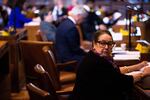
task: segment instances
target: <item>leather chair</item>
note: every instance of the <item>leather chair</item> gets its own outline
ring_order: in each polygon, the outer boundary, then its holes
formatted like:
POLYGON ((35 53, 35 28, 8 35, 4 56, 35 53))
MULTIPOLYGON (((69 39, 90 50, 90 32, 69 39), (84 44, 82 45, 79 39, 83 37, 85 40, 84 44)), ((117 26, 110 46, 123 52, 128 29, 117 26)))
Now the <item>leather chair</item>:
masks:
POLYGON ((65 97, 62 96, 64 95, 70 95, 68 94, 72 93, 74 85, 75 84, 71 84, 63 85, 59 83, 61 82, 55 82, 55 80, 53 80, 55 76, 52 76, 52 73, 51 75, 46 71, 45 70, 40 64, 37 64, 34 68, 35 71, 38 75, 39 80, 38 78, 39 86, 39 87, 43 89, 44 90, 49 91, 52 95, 56 97, 57 96, 62 99, 62 98, 65 99, 67 98, 65 97), (59 88, 57 88, 55 87, 57 83, 58 86, 59 84, 59 88))
MULTIPOLYGON (((41 64, 48 73, 51 73, 51 68, 48 64, 47 66, 47 62, 51 62, 47 60, 45 60, 45 58, 44 53, 42 49, 45 46, 49 47, 54 53, 53 42, 49 42, 33 41, 28 41, 22 40, 22 42, 21 40, 19 44, 21 51, 21 55, 25 68, 24 66, 26 76, 26 80, 27 84, 29 82, 36 83, 37 77, 35 76, 37 76, 34 70, 33 66, 35 66, 37 64, 41 64)), ((58 71, 59 76, 58 79, 59 80, 61 81, 59 82, 66 84, 64 83, 70 82, 74 82, 75 78, 76 78, 76 74, 73 72, 65 72, 65 70, 62 74, 61 70, 59 75, 59 73, 58 71)), ((61 66, 59 65, 66 66, 63 64, 59 64, 56 68, 56 69, 61 66)))
POLYGON ((44 90, 43 90, 35 85, 31 83, 28 83, 26 86, 27 89, 29 94, 30 100, 58 100, 58 98, 53 95, 50 95, 52 94, 48 92, 44 90))

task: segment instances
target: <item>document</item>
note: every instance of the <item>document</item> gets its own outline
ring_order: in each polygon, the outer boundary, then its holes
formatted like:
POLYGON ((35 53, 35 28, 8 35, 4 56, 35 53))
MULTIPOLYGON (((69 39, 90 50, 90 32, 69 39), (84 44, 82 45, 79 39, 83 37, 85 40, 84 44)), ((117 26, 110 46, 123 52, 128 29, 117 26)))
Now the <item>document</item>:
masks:
MULTIPOLYGON (((122 50, 118 50, 114 49, 116 50, 113 50, 113 55, 114 53, 113 59, 116 60, 139 60, 140 58, 140 52, 138 51, 128 51, 122 50)), ((120 48, 116 48, 118 49, 120 48)))

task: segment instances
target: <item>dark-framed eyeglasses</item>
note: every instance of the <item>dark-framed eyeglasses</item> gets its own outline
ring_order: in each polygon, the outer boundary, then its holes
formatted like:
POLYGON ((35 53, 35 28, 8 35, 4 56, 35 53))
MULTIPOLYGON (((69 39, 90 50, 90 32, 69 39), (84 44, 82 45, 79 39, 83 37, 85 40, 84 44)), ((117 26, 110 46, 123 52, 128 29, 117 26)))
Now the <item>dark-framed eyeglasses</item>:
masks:
POLYGON ((115 42, 113 41, 109 41, 101 40, 103 41, 98 41, 96 42, 103 46, 107 46, 106 45, 110 46, 114 46, 115 44, 115 42))

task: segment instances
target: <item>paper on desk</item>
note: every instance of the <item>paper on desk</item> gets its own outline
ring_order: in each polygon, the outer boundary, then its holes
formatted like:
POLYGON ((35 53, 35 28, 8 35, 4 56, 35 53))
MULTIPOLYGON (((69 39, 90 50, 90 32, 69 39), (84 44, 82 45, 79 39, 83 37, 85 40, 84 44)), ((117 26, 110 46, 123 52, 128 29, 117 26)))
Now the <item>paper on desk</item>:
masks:
POLYGON ((119 41, 123 40, 123 38, 122 34, 118 33, 114 33, 116 34, 112 34, 113 40, 115 41, 119 41))
POLYGON ((115 60, 139 60, 140 58, 138 56, 130 55, 116 55, 112 58, 115 60))
POLYGON ((142 71, 132 71, 134 72, 126 73, 126 75, 134 75, 135 74, 142 73, 142 71))
POLYGON ((114 41, 122 41, 123 39, 123 37, 121 33, 119 32, 117 33, 112 30, 112 28, 109 28, 109 31, 112 35, 114 41))
POLYGON ((114 55, 113 59, 116 60, 139 60, 140 58, 140 52, 138 51, 123 51, 123 52, 122 54, 120 50, 120 53, 115 52, 117 53, 115 54, 114 55))
POLYGON ((112 53, 115 54, 120 54, 121 53, 122 54, 126 54, 128 52, 124 50, 120 47, 114 47, 112 53))
POLYGON ((40 22, 36 22, 32 21, 33 22, 25 23, 25 26, 39 26, 40 24, 40 22))

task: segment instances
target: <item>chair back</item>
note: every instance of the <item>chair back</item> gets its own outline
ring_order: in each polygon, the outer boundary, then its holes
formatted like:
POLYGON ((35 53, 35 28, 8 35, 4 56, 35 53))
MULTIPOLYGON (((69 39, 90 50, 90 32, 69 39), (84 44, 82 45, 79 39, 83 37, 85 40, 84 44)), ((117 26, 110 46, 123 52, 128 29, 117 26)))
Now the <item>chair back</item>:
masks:
POLYGON ((45 34, 43 33, 42 33, 39 29, 35 35, 36 37, 37 42, 38 41, 48 41, 48 40, 45 34))
POLYGON ((83 33, 81 29, 80 25, 76 25, 77 28, 79 33, 80 39, 80 46, 82 44, 83 40, 83 33))
POLYGON ((58 90, 61 88, 61 84, 59 78, 60 74, 59 76, 59 70, 58 72, 57 68, 54 55, 52 51, 48 46, 44 46, 43 48, 43 52, 46 64, 46 66, 47 66, 51 69, 49 70, 50 72, 49 73, 52 78, 52 81, 53 79, 55 89, 58 90))
POLYGON ((55 84, 52 78, 46 70, 45 72, 45 69, 39 64, 37 64, 34 68, 35 71, 38 75, 38 83, 40 88, 44 90, 49 92, 53 97, 53 100, 57 100, 58 98, 57 94, 56 93, 56 89, 55 91, 54 84, 55 84))
POLYGON ((80 45, 82 49, 89 51, 92 47, 92 42, 85 40, 84 40, 83 36, 84 36, 80 25, 76 25, 77 28, 79 33, 80 39, 80 45))
POLYGON ((29 94, 30 100, 53 100, 50 93, 44 90, 43 90, 35 85, 31 83, 28 83, 26 86, 27 89, 29 94))
MULTIPOLYGON (((42 49, 44 46, 49 46, 47 47, 53 48, 53 44, 52 42, 48 42, 34 41, 29 41, 22 40, 19 44, 21 52, 21 56, 23 61, 25 72, 27 84, 29 82, 33 82, 34 80, 36 81, 37 79, 36 74, 34 70, 33 65, 34 67, 37 63, 43 65, 41 66, 46 66, 45 63, 46 65, 44 58, 43 52, 42 49)), ((44 69, 48 71, 50 69, 46 68, 44 69)))

